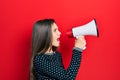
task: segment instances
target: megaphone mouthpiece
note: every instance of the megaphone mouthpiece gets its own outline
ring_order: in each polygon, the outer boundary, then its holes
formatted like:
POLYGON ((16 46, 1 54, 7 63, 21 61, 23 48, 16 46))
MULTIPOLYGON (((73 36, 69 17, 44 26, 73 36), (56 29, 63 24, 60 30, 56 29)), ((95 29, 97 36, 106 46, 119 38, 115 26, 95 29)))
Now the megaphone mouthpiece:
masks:
POLYGON ((70 31, 66 31, 68 32, 66 33, 69 38, 73 38, 74 37, 72 31, 72 29, 68 30, 70 31))

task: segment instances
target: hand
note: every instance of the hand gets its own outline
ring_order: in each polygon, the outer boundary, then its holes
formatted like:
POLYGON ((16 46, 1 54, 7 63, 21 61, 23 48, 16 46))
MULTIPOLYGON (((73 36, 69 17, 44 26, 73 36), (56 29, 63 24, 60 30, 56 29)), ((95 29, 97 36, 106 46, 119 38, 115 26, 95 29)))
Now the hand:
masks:
POLYGON ((76 38, 75 43, 75 47, 76 47, 80 48, 84 50, 84 49, 86 45, 86 41, 84 37, 85 36, 80 36, 76 38))

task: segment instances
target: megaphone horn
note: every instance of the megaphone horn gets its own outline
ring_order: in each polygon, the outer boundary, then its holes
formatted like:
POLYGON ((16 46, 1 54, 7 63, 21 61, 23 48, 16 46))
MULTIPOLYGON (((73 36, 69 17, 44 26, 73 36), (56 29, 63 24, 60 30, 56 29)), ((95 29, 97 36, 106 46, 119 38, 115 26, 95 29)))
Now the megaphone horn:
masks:
POLYGON ((95 19, 94 19, 88 23, 81 26, 79 26, 72 28, 72 30, 68 32, 67 33, 68 36, 71 37, 76 37, 77 38, 79 36, 83 36, 90 35, 94 36, 99 37, 98 27, 95 19))

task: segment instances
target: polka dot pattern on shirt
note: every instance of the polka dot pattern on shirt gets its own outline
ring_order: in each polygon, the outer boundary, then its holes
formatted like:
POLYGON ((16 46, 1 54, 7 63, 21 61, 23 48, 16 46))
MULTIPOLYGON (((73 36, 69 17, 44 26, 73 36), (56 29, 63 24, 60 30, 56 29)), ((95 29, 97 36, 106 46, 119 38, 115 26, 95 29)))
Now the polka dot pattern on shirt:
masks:
POLYGON ((56 52, 52 55, 44 54, 38 54, 34 57, 33 64, 34 74, 36 78, 36 80, 75 80, 75 78, 79 68, 81 59, 81 54, 82 52, 76 49, 73 49, 73 52, 71 61, 69 66, 67 70, 65 69, 62 62, 62 58, 60 54, 61 53, 56 52))

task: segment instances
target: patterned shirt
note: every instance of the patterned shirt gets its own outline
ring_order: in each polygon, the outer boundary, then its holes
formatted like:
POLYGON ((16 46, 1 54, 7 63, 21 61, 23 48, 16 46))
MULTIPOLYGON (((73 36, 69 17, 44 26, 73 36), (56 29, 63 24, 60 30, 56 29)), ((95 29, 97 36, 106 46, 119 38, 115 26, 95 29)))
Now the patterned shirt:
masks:
POLYGON ((62 58, 60 53, 56 52, 55 51, 52 55, 44 54, 37 54, 34 58, 33 63, 33 67, 34 75, 36 79, 37 80, 75 80, 80 64, 81 60, 81 58, 82 54, 81 56, 82 50, 79 48, 75 48, 77 47, 73 48, 73 52, 71 61, 69 66, 66 70, 64 67, 62 62, 62 58))

